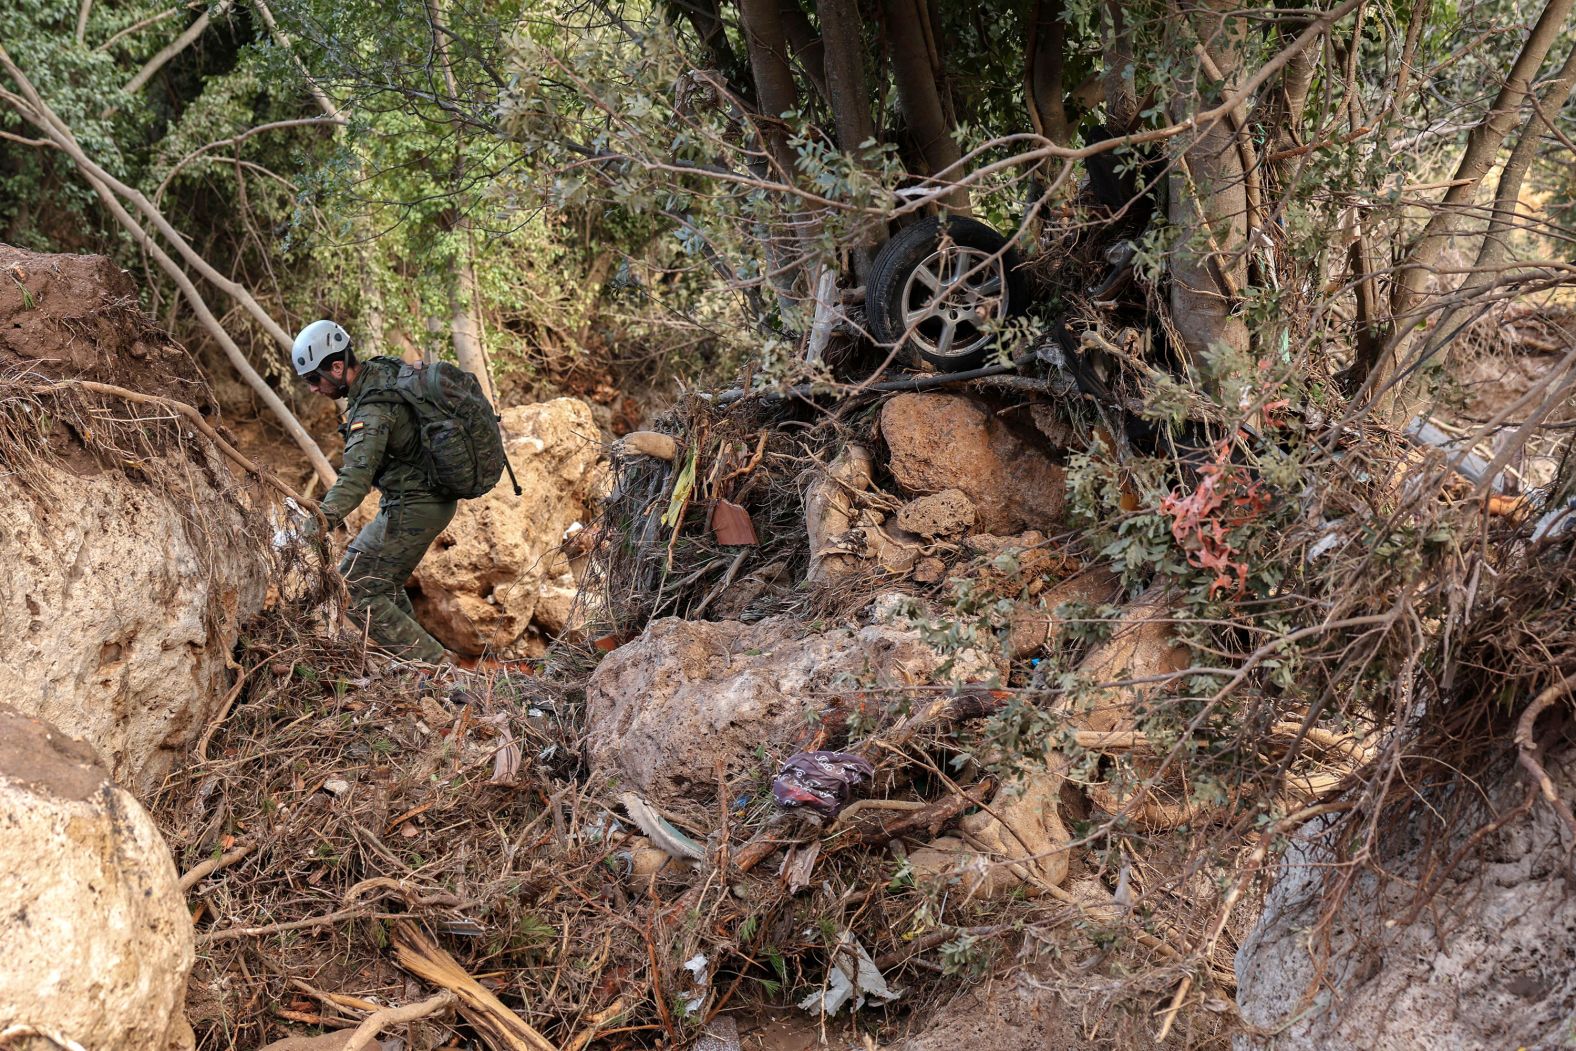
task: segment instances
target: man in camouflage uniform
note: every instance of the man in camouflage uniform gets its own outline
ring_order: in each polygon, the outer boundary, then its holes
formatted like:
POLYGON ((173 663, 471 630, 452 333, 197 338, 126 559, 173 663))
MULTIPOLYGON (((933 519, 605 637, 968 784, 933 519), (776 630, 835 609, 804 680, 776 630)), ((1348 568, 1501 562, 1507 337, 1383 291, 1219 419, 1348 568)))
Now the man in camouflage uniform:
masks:
POLYGON ((368 398, 369 393, 392 388, 399 364, 395 359, 381 357, 358 363, 344 328, 324 319, 307 326, 296 339, 291 355, 297 373, 316 392, 331 399, 348 398, 348 412, 340 429, 345 441, 343 462, 337 480, 320 503, 329 530, 339 526, 375 486, 381 495, 378 514, 351 542, 339 569, 345 580, 354 613, 365 621, 371 640, 398 657, 436 664, 449 658, 443 646, 416 622, 404 585, 433 541, 455 516, 457 502, 431 492, 422 463, 417 422, 412 408, 398 401, 368 398))

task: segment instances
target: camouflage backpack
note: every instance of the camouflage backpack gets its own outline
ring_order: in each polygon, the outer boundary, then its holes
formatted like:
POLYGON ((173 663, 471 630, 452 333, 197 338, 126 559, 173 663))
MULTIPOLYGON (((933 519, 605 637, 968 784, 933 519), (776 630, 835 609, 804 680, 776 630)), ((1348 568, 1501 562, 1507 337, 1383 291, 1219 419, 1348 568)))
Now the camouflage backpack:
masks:
POLYGON ((516 496, 522 494, 505 452, 499 420, 475 376, 447 362, 409 365, 391 358, 399 367, 392 385, 370 390, 357 399, 358 403, 403 403, 411 408, 416 418, 424 469, 432 492, 453 499, 473 499, 491 492, 507 468, 516 496))

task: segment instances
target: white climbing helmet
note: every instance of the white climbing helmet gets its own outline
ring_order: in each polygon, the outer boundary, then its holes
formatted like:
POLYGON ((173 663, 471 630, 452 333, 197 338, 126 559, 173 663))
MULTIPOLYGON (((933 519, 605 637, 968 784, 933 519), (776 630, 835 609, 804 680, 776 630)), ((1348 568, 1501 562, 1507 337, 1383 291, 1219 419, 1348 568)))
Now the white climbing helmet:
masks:
POLYGON ((310 323, 296 336, 291 352, 291 359, 297 374, 304 377, 319 369, 324 358, 349 349, 351 345, 350 336, 342 326, 330 320, 322 319, 310 323))

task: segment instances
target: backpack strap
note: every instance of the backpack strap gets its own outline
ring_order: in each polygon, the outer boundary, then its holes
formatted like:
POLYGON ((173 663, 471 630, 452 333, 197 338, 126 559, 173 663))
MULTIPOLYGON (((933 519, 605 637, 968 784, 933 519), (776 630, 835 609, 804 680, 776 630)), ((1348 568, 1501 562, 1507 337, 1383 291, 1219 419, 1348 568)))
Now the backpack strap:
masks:
POLYGON ((371 365, 375 363, 391 366, 394 370, 393 378, 387 381, 383 381, 360 392, 347 408, 347 415, 353 416, 362 404, 407 404, 420 418, 418 399, 398 383, 399 370, 405 367, 400 359, 385 355, 381 355, 368 360, 364 365, 371 365))

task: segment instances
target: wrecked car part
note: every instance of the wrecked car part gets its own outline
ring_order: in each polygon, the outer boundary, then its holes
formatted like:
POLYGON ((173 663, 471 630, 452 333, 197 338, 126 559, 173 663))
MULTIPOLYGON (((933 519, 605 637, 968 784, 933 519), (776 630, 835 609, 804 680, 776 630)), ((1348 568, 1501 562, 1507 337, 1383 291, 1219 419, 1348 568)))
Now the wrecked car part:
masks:
POLYGON ((945 370, 969 369, 981 363, 995 342, 995 328, 1023 307, 1028 296, 1018 271, 1022 262, 1006 238, 977 220, 931 218, 904 229, 881 249, 873 261, 867 286, 866 311, 874 337, 882 344, 904 346, 935 367, 945 370))

